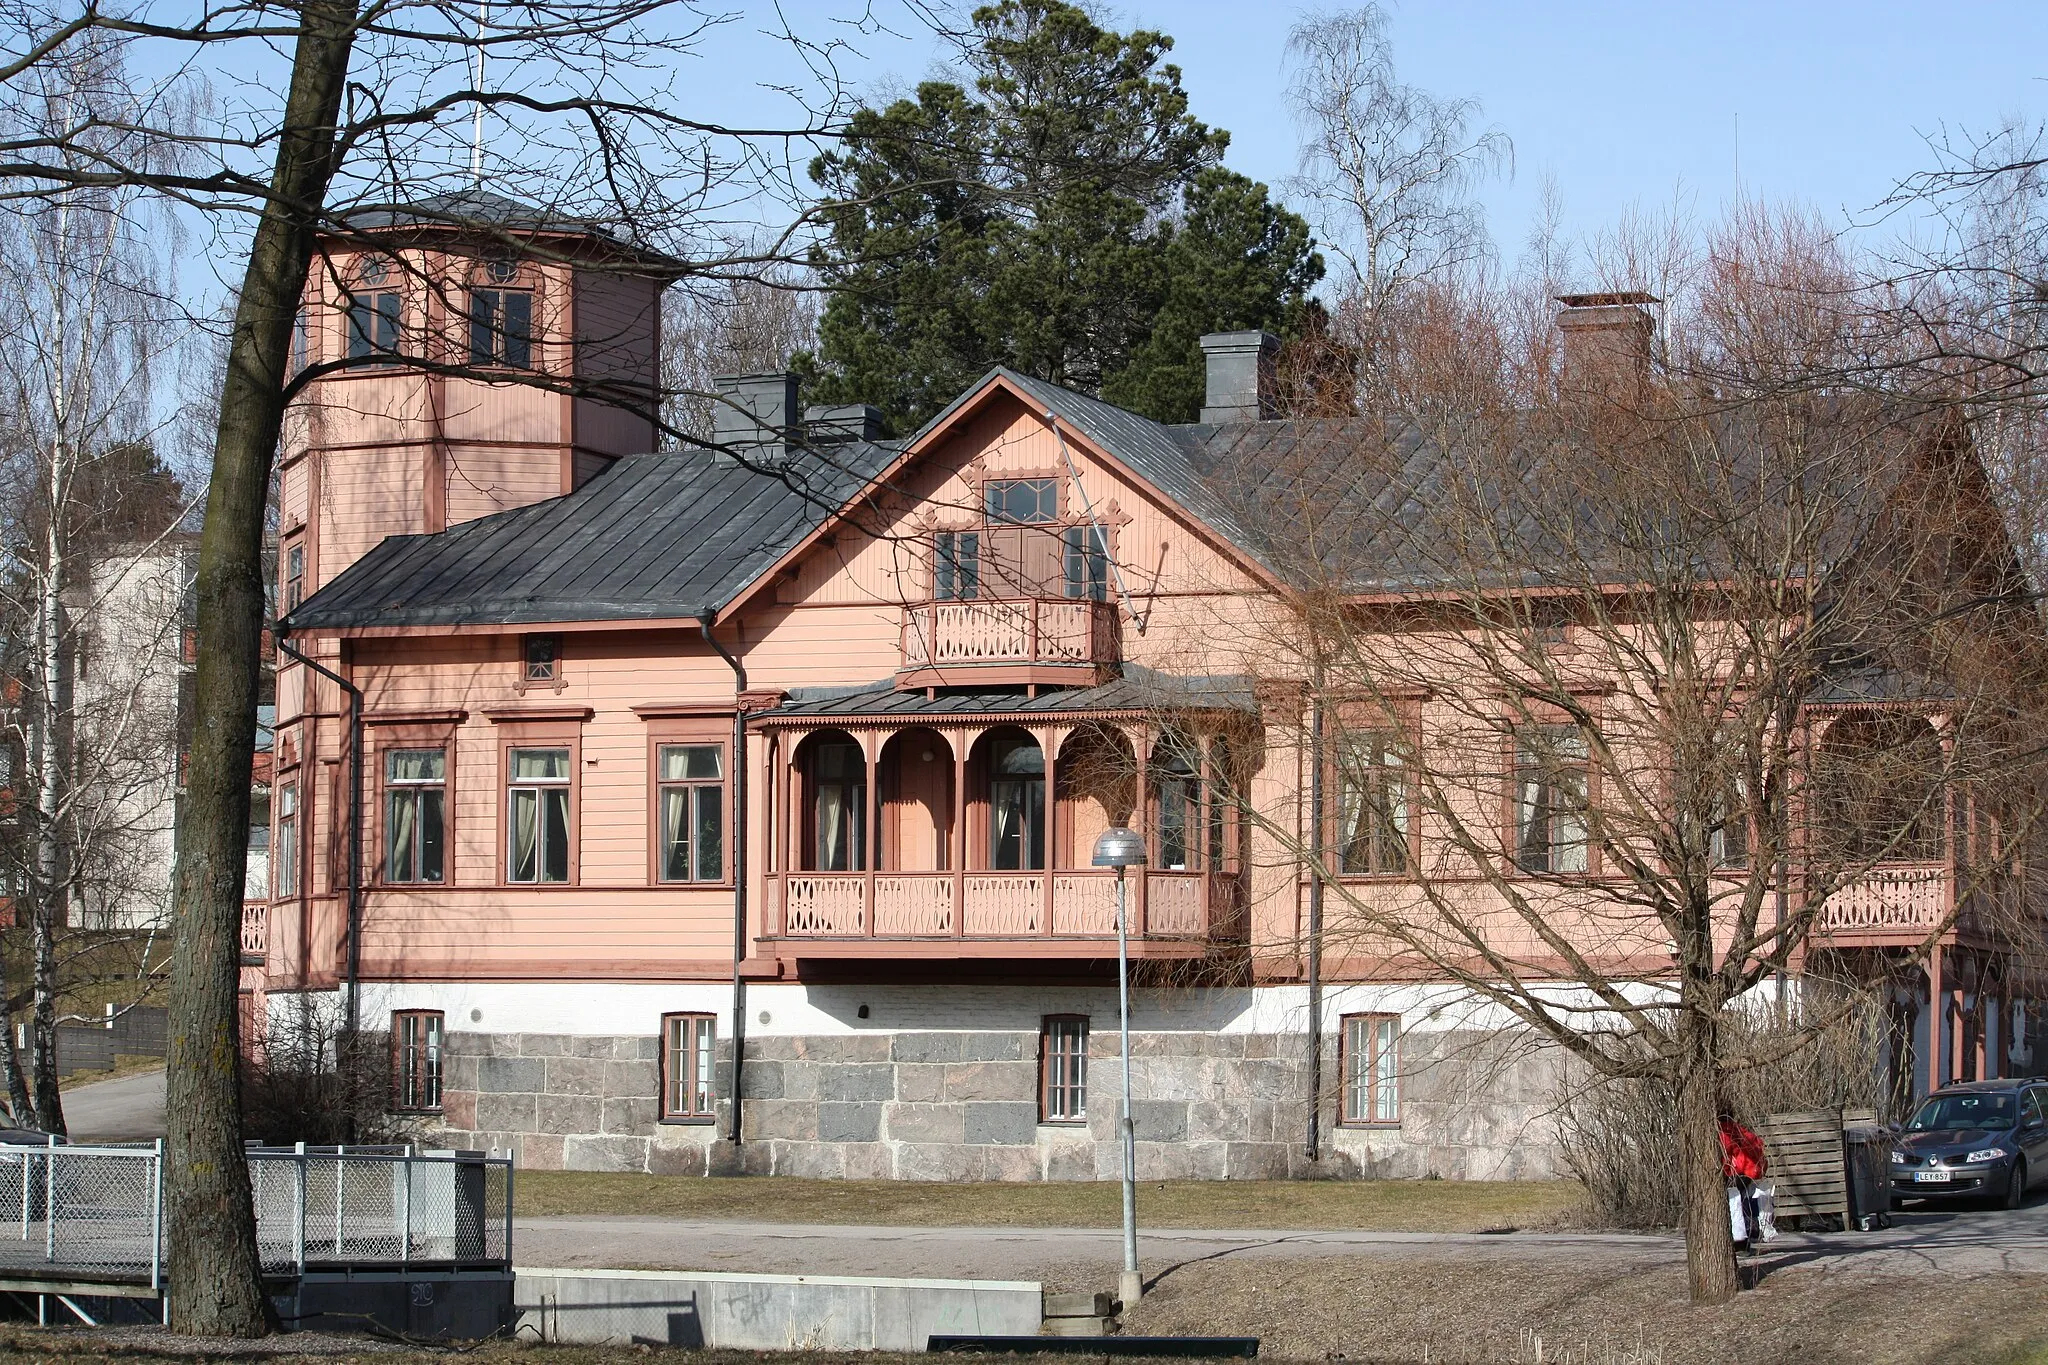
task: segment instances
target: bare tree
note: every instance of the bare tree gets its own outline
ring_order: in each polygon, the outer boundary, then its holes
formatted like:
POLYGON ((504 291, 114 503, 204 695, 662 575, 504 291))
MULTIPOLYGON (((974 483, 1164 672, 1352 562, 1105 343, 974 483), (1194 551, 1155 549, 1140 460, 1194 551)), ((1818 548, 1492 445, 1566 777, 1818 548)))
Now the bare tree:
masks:
MULTIPOLYGON (((60 9, 20 0, 0 10, 0 70, 11 101, 24 78, 104 42, 132 46, 131 66, 167 74, 111 114, 89 99, 74 122, 52 131, 14 124, 0 140, 0 197, 55 200, 85 189, 137 186, 204 216, 240 269, 221 391, 197 573, 197 705, 179 842, 171 1010, 169 1230, 170 1301, 178 1327, 206 1334, 251 1335, 267 1328, 236 1094, 238 947, 264 596, 261 548, 270 472, 286 407, 298 387, 331 366, 290 371, 291 334, 320 232, 355 241, 394 207, 530 254, 534 244, 492 211, 481 185, 731 274, 797 259, 781 242, 731 249, 725 223, 798 198, 795 169, 834 127, 841 93, 833 69, 836 44, 782 34, 812 79, 784 89, 800 106, 785 127, 736 128, 684 108, 673 89, 676 66, 697 52, 721 15, 690 0, 518 0, 466 10, 424 0, 307 0, 281 7, 229 5, 195 15, 60 9), (204 77, 226 92, 203 130, 187 135, 173 117, 204 77), (129 140, 110 153, 95 142, 111 132, 129 140)), ((580 391, 577 379, 534 380, 580 391)))
POLYGON ((784 370, 797 353, 815 349, 819 311, 817 298, 792 271, 768 276, 689 282, 673 287, 665 297, 662 318, 662 385, 667 402, 663 418, 672 442, 687 438, 707 444, 713 439, 717 404, 713 382, 716 377, 784 370))
POLYGON ((2034 928, 2018 866, 2035 841, 2044 773, 2031 735, 2048 700, 2048 657, 1964 409, 1939 390, 1851 388, 1842 377, 1880 372, 1901 346, 1841 255, 1800 220, 1756 215, 1738 222, 1696 257, 1683 296, 1667 300, 1665 368, 1653 372, 1645 298, 1615 294, 1569 299, 1565 354, 1518 326, 1534 309, 1501 287, 1438 288, 1403 314, 1384 416, 1300 425, 1293 453, 1241 473, 1233 498, 1292 582, 1288 612, 1248 655, 1270 660, 1269 692, 1301 698, 1294 740, 1325 796, 1320 828, 1287 805, 1248 808, 1324 902, 1322 953, 1352 969, 1446 982, 1485 1026, 1524 1030, 1601 1078, 1654 1080, 1673 1098, 1693 1299, 1718 1303, 1736 1291, 1715 1113, 1731 1076, 1769 1064, 1837 1022, 1856 996, 1825 989, 1827 975, 1903 970, 1961 924, 2011 943, 2034 928), (1887 926, 1897 947, 1881 963, 1830 947, 1851 905, 1887 926), (1944 862, 1956 882, 1951 910, 1889 867, 1944 862), (1738 1024, 1761 998, 1790 1025, 1762 1032, 1738 1024))
POLYGON ((1323 247, 1347 266, 1333 311, 1346 340, 1358 348, 1361 379, 1371 384, 1379 370, 1379 339, 1393 307, 1409 287, 1483 258, 1490 250, 1481 211, 1470 195, 1481 182, 1513 164, 1512 143, 1499 128, 1476 129, 1481 105, 1471 97, 1444 98, 1397 80, 1385 9, 1373 2, 1353 10, 1316 12, 1304 16, 1289 33, 1288 56, 1293 69, 1287 93, 1302 131, 1301 165, 1289 188, 1313 209, 1323 247))

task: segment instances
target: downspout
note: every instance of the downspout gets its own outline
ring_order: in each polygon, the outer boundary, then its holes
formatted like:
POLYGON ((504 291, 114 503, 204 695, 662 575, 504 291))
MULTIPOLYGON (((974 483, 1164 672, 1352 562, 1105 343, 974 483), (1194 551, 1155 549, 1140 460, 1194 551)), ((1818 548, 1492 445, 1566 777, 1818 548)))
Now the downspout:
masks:
POLYGON ((291 644, 282 625, 273 627, 278 651, 337 684, 349 698, 350 774, 347 909, 348 924, 346 1037, 352 1047, 360 1029, 361 903, 361 845, 363 775, 363 694, 359 688, 345 677, 308 656, 291 644))
POLYGON ((1322 1054, 1322 1011, 1321 948, 1324 889, 1323 885, 1324 773, 1324 717, 1319 676, 1316 693, 1312 699, 1309 736, 1310 764, 1310 832, 1309 845, 1311 880, 1309 885, 1307 965, 1309 1030, 1308 1107, 1305 1154, 1310 1162, 1319 1161, 1322 1054))
POLYGON ((730 667, 735 677, 735 713, 732 743, 733 835, 731 841, 735 901, 732 970, 732 1074, 729 1140, 737 1146, 742 1140, 742 1078, 745 1032, 745 989, 741 966, 746 952, 748 862, 747 858, 748 804, 744 694, 749 689, 743 664, 715 639, 712 629, 715 613, 706 611, 698 618, 703 639, 730 667))

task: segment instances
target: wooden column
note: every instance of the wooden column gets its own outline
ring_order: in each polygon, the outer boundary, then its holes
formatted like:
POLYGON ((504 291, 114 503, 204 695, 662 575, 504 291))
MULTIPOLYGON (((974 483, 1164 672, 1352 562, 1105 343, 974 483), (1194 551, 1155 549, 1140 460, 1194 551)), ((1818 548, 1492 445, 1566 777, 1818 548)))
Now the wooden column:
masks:
POLYGON ((973 733, 966 730, 946 731, 953 758, 953 779, 951 796, 952 816, 949 846, 953 876, 953 911, 955 937, 964 936, 964 877, 967 860, 968 839, 966 815, 966 780, 968 759, 973 739, 973 733))
POLYGON ((1049 937, 1053 931, 1054 905, 1054 869, 1058 864, 1056 805, 1056 757, 1062 731, 1051 727, 1031 732, 1040 745, 1044 758, 1044 802, 1040 817, 1044 823, 1045 855, 1041 871, 1043 879, 1041 909, 1042 918, 1041 933, 1049 937))
POLYGON ((1929 994, 1928 999, 1927 1079, 1929 1092, 1940 1088, 1945 1057, 1943 1034, 1946 1008, 1943 974, 1944 965, 1944 949, 1938 944, 1931 949, 1928 964, 1929 994))
POLYGON ((1140 725, 1133 740, 1136 770, 1135 804, 1133 814, 1134 824, 1147 849, 1147 867, 1137 869, 1132 907, 1130 937, 1143 938, 1148 930, 1148 896, 1149 866, 1158 853, 1155 843, 1156 822, 1153 818, 1149 790, 1149 763, 1152 737, 1148 727, 1140 725))
POLYGON ((863 869, 865 873, 864 897, 865 903, 865 930, 868 937, 875 936, 877 919, 876 886, 880 847, 879 810, 879 753, 888 736, 870 732, 861 736, 866 776, 864 792, 863 869))

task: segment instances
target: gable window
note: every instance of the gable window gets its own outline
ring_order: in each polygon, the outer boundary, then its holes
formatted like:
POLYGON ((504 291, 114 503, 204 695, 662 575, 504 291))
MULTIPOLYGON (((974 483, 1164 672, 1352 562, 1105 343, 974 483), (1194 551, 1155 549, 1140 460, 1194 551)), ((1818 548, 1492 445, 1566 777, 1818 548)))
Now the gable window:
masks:
POLYGON ((1514 813, 1514 862, 1521 871, 1536 873, 1585 873, 1589 866, 1587 745, 1583 734, 1571 726, 1522 727, 1515 732, 1514 813))
POLYGON ((348 332, 346 353, 349 360, 370 360, 397 356, 400 352, 401 299, 399 292, 378 290, 347 295, 348 332))
POLYGON ((664 1014, 661 1039, 662 1117, 669 1120, 708 1120, 714 1117, 715 1018, 707 1014, 664 1014))
POLYGON ((1040 1040, 1040 1121, 1044 1123, 1080 1123, 1086 1120, 1087 1064, 1089 1021, 1086 1016, 1046 1016, 1042 1021, 1040 1040))
POLYGON ((1056 522, 1059 518, 1058 495, 1058 480, 1052 476, 1017 479, 995 479, 984 482, 984 502, 987 519, 992 523, 1039 524, 1056 522))
POLYGON ((980 568, 980 533, 970 531, 943 531, 936 533, 934 540, 934 599, 939 600, 973 600, 979 596, 980 568))
POLYGON ((298 790, 296 782, 288 782, 278 787, 274 807, 277 828, 273 849, 272 881, 275 896, 282 898, 296 895, 298 890, 297 798, 298 790))
POLYGON ((531 369, 532 351, 532 292, 526 289, 477 288, 469 291, 469 353, 471 366, 531 369))
POLYGON ((386 795, 386 880, 395 883, 441 883, 445 876, 445 815, 446 753, 441 748, 388 750, 385 765, 386 795))
POLYGON ((509 750, 507 880, 516 883, 566 883, 569 879, 569 853, 571 833, 570 796, 570 751, 566 748, 517 748, 509 750))
POLYGON ((440 1109, 442 1101, 442 1047, 444 1015, 438 1011, 397 1011, 392 1017, 394 1108, 401 1111, 434 1111, 440 1109))
POLYGON ((1409 870, 1410 809, 1407 782, 1390 735, 1365 733, 1345 736, 1338 747, 1338 825, 1337 836, 1338 872, 1345 875, 1399 874, 1409 870))
POLYGON ((559 679, 560 656, 560 636, 551 634, 526 635, 522 639, 522 679, 526 682, 555 682, 559 679))
POLYGON ((660 833, 660 880, 666 882, 721 881, 723 870, 722 847, 724 796, 721 745, 662 745, 658 748, 660 833))
POLYGON ((305 560, 304 547, 295 543, 285 551, 284 600, 286 612, 299 606, 303 596, 305 560))
POLYGON ((1100 525, 1066 527, 1063 534, 1064 550, 1063 590, 1066 597, 1104 601, 1107 597, 1109 582, 1108 529, 1100 525))
POLYGON ((1348 1124, 1378 1124, 1399 1122, 1398 1054, 1399 1016, 1387 1014, 1345 1015, 1340 1036, 1341 1066, 1343 1081, 1343 1121, 1348 1124))

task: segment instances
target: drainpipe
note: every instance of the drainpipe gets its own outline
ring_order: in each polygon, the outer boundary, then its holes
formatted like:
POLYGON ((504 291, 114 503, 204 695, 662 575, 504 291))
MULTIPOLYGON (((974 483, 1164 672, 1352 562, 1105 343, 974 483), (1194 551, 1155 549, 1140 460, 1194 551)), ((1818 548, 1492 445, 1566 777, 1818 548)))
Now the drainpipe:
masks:
POLYGON ((1309 1047, 1308 1108, 1305 1154, 1309 1162, 1319 1161, 1322 1046, 1321 1019, 1322 1015, 1321 944, 1323 910, 1324 746, 1324 714, 1319 685, 1312 701, 1309 739, 1310 759, 1310 850, 1311 880, 1309 885, 1307 974, 1308 978, 1309 1047))
POLYGON ((346 1036, 352 1047, 360 1029, 361 855, 363 693, 351 681, 296 649, 289 641, 282 626, 274 627, 278 651, 339 685, 349 698, 350 776, 347 914, 348 931, 346 1036))
POLYGON ((743 663, 715 640, 712 629, 715 613, 707 611, 698 617, 703 640, 731 667, 735 680, 735 713, 732 746, 733 837, 730 841, 735 902, 732 971, 732 1087, 729 1140, 737 1146, 742 1140, 742 1077, 745 1031, 745 989, 741 966, 746 952, 747 916, 747 832, 748 828, 747 779, 748 763, 745 748, 745 713, 742 700, 748 686, 743 663))

